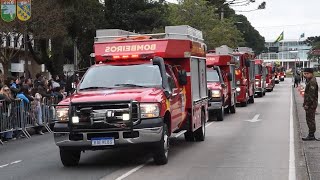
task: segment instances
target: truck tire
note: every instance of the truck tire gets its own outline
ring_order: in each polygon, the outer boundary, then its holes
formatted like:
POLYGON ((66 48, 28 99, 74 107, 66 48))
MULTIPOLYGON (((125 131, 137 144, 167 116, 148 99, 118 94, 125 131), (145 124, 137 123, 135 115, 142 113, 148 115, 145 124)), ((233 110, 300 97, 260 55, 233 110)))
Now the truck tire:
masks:
POLYGON ((203 110, 201 113, 201 122, 202 126, 194 132, 194 136, 196 141, 204 141, 205 139, 205 132, 206 126, 205 128, 206 121, 205 114, 203 110))
POLYGON ((217 121, 223 121, 224 119, 224 109, 222 106, 220 110, 218 110, 217 115, 217 121))
POLYGON ((194 136, 193 132, 189 131, 187 131, 184 135, 186 141, 189 142, 194 142, 195 139, 194 136))
POLYGON ((213 121, 215 116, 214 117, 214 112, 211 110, 208 111, 209 121, 213 121))
POLYGON ((62 148, 60 148, 60 156, 62 164, 67 167, 76 166, 80 163, 79 162, 81 155, 81 151, 77 150, 66 150, 62 148))
POLYGON ((241 107, 246 107, 247 105, 247 101, 243 102, 241 102, 241 107))
POLYGON ((252 103, 253 105, 254 101, 254 96, 255 95, 249 97, 249 103, 252 103))
POLYGON ((169 144, 169 134, 168 127, 165 123, 163 126, 163 133, 161 141, 156 144, 155 151, 153 157, 155 164, 160 165, 162 165, 167 164, 168 160, 169 144))

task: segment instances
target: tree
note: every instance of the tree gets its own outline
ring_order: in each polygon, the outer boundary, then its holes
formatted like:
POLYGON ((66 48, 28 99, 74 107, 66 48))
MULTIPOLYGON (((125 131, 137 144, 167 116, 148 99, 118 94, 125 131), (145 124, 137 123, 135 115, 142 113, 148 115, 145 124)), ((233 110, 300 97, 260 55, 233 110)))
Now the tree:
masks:
POLYGON ((313 37, 308 37, 306 40, 306 44, 313 47, 311 49, 308 53, 308 59, 311 60, 316 61, 320 64, 320 36, 315 36, 313 37))
POLYGON ((215 14, 215 7, 209 4, 204 0, 185 0, 176 5, 174 4, 170 5, 170 21, 172 25, 185 25, 183 24, 189 25, 202 31, 203 32, 205 41, 209 48, 214 48, 222 45, 226 45, 234 48, 242 44, 243 40, 241 36, 241 32, 237 30, 232 20, 227 19, 223 21, 220 21, 217 14, 215 14))
POLYGON ((265 47, 265 38, 261 36, 259 32, 255 29, 247 19, 245 16, 241 15, 235 15, 234 19, 235 19, 236 22, 240 22, 236 24, 238 30, 242 32, 243 33, 243 37, 245 41, 245 46, 248 47, 252 48, 257 55, 261 54, 264 51, 265 47))

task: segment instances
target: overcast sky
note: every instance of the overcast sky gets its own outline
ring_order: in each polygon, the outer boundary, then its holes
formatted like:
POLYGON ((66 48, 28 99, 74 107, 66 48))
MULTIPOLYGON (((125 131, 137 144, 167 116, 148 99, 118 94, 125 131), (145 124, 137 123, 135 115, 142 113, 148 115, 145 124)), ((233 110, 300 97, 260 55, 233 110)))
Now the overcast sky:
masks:
MULTIPOLYGON (((284 31, 284 39, 298 39, 302 33, 305 33, 306 37, 320 35, 320 15, 319 11, 320 5, 320 0, 256 0, 256 2, 250 6, 240 7, 234 7, 235 10, 249 10, 256 9, 261 2, 266 1, 267 5, 265 10, 260 10, 252 12, 237 12, 237 14, 242 14, 246 16, 251 23, 260 33, 263 36, 268 40, 273 41, 279 36, 282 31, 284 31)), ((176 0, 167 0, 170 2, 176 2, 176 0)))

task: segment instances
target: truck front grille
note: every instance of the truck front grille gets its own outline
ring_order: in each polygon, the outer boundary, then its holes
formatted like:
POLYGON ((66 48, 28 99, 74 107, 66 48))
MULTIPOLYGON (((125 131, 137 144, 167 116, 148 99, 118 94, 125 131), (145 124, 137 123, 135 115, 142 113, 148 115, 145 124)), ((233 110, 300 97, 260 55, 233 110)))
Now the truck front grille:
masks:
POLYGON ((79 116, 79 124, 73 124, 74 127, 79 127, 92 129, 92 128, 96 129, 115 128, 127 128, 134 125, 138 123, 139 119, 139 104, 136 102, 129 101, 125 102, 104 102, 92 103, 73 104, 73 111, 72 116, 79 116))

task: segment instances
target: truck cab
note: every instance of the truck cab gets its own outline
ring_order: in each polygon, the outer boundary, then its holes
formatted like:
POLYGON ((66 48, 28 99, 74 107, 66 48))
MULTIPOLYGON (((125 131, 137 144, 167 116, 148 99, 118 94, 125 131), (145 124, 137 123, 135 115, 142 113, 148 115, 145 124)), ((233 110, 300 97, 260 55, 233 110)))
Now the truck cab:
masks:
POLYGON ((255 74, 254 70, 255 70, 254 64, 255 64, 254 60, 254 56, 253 52, 251 48, 243 47, 239 47, 233 54, 236 58, 237 63, 236 64, 236 68, 235 72, 236 76, 236 81, 237 89, 236 87, 237 95, 237 103, 241 105, 243 107, 247 106, 248 103, 254 103, 255 87, 255 74))
POLYGON ((209 102, 209 117, 211 118, 216 117, 218 121, 223 121, 225 113, 236 113, 236 95, 235 72, 235 59, 232 55, 232 50, 226 46, 222 46, 214 50, 208 51, 211 52, 207 54, 207 83, 209 91, 211 91, 211 98, 209 102))
POLYGON ((169 144, 171 135, 178 132, 184 133, 186 141, 205 141, 205 125, 207 121, 208 98, 206 82, 205 47, 202 38, 202 32, 188 26, 168 26, 165 33, 151 39, 152 35, 141 35, 126 31, 114 29, 98 30, 94 46, 94 56, 96 64, 89 68, 80 82, 75 93, 61 102, 56 107, 57 118, 54 127, 54 139, 60 150, 60 157, 64 166, 75 166, 79 163, 81 152, 89 150, 100 150, 116 148, 124 146, 129 148, 133 145, 145 145, 149 147, 153 154, 154 163, 161 165, 168 163, 169 144), (190 38, 190 32, 197 35, 197 42, 190 38), (182 32, 182 34, 175 33, 182 32))
POLYGON ((263 62, 263 60, 257 59, 255 61, 255 94, 260 97, 263 97, 265 95, 266 91, 266 68, 263 62))
POLYGON ((267 63, 266 66, 266 88, 267 92, 272 92, 274 88, 275 84, 274 68, 273 67, 271 63, 267 63))

